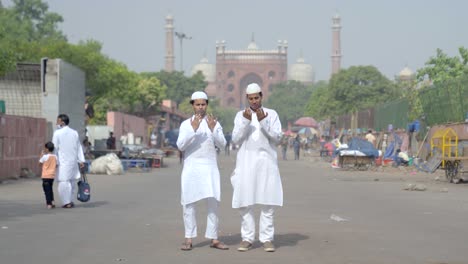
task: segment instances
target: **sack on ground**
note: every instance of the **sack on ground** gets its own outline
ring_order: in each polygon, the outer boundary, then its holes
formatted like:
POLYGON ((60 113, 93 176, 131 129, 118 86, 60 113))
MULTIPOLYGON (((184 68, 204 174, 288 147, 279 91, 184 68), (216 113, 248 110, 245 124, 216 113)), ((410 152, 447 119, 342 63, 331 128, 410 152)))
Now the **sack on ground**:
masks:
POLYGON ((115 175, 122 174, 123 172, 123 167, 120 160, 115 153, 111 153, 104 156, 100 157, 96 159, 92 162, 90 172, 93 174, 100 174, 115 175))

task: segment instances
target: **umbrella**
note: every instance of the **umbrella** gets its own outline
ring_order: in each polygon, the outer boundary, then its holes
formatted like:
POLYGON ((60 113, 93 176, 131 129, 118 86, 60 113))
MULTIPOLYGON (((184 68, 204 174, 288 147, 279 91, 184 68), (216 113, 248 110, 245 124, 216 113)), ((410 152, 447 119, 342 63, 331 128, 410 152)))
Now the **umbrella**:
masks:
POLYGON ((298 126, 307 127, 311 127, 318 128, 318 123, 311 117, 302 117, 300 118, 294 122, 294 125, 298 126))
POLYGON ((284 131, 283 134, 286 136, 288 136, 292 134, 292 131, 290 130, 286 130, 288 131, 284 131))

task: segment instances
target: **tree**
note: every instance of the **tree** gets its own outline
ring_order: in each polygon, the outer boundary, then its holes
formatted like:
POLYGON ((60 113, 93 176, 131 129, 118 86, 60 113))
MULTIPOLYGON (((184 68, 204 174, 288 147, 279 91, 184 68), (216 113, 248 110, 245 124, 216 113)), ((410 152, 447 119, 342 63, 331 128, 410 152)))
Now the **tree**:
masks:
POLYGON ((417 77, 419 81, 423 81, 426 78, 428 78, 435 83, 446 81, 454 78, 458 78, 464 75, 468 75, 468 49, 461 47, 459 49, 459 56, 450 57, 446 54, 440 49, 436 49, 436 56, 431 58, 425 63, 425 67, 417 71, 417 77))
POLYGON ((133 110, 141 111, 143 115, 149 113, 153 113, 158 111, 157 107, 160 106, 161 102, 165 97, 166 87, 161 85, 160 81, 154 77, 144 78, 140 79, 137 87, 135 93, 137 98, 130 101, 132 105, 133 110))
POLYGON ((355 112, 360 109, 370 108, 380 103, 399 98, 401 93, 397 88, 397 86, 387 78, 380 73, 374 66, 353 66, 347 69, 344 69, 333 75, 330 81, 327 101, 323 102, 329 108, 328 115, 337 115, 355 112))
POLYGON ((321 82, 316 83, 313 87, 312 93, 306 107, 304 115, 307 116, 313 117, 317 120, 325 119, 329 117, 328 112, 328 104, 324 102, 330 101, 328 91, 328 83, 324 81, 319 81, 321 82))
POLYGON ((167 98, 179 104, 191 96, 192 93, 196 91, 204 91, 205 87, 207 86, 207 82, 205 82, 203 74, 199 72, 190 77, 186 77, 182 72, 176 72, 178 71, 171 72, 162 71, 158 72, 141 73, 143 76, 150 77, 155 77, 161 81, 161 84, 167 87, 167 93, 166 91, 167 98))
POLYGON ((311 94, 312 94, 312 86, 307 86, 299 82, 295 81, 287 81, 289 82, 280 83, 273 86, 273 91, 266 102, 264 104, 272 107, 277 111, 282 124, 285 126, 290 122, 293 122, 304 115, 305 110, 311 94))
POLYGON ((14 5, 10 8, 6 8, 0 5, 0 74, 4 74, 9 71, 14 69, 17 62, 26 61, 32 61, 37 57, 38 51, 42 45, 55 41, 66 41, 65 37, 58 29, 58 24, 64 20, 58 13, 48 12, 48 5, 40 0, 13 0, 14 5))

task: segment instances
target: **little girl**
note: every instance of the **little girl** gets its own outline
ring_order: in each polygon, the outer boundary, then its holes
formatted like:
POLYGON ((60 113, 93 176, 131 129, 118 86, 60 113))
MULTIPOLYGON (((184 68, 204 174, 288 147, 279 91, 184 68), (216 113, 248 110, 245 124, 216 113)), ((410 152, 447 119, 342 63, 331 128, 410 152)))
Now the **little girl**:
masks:
POLYGON ((57 157, 53 154, 54 148, 54 144, 51 142, 47 142, 44 149, 41 154, 41 158, 40 158, 39 162, 42 166, 42 184, 46 200, 47 208, 50 209, 55 208, 54 199, 53 188, 53 184, 56 173, 57 163, 57 157))

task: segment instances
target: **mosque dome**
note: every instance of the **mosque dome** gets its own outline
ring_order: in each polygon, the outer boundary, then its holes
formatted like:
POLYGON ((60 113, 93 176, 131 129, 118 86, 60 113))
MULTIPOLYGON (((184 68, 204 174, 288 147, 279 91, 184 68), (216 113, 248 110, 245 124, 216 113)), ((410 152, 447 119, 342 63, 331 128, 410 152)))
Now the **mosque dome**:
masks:
POLYGON ((414 75, 414 73, 410 68, 406 67, 404 68, 400 71, 399 76, 401 78, 412 78, 414 75))
POLYGON ((304 83, 312 83, 314 82, 315 74, 313 69, 311 65, 306 63, 304 59, 301 55, 297 60, 295 64, 290 65, 288 68, 288 80, 293 80, 298 81, 304 83))
POLYGON ((201 71, 205 78, 205 81, 210 82, 214 82, 216 74, 215 65, 209 63, 207 57, 206 59, 206 56, 201 59, 200 63, 193 66, 192 71, 192 75, 196 74, 199 71, 201 71))
POLYGON ((250 42, 247 48, 249 50, 258 50, 259 48, 255 42, 253 41, 251 42, 250 42))

